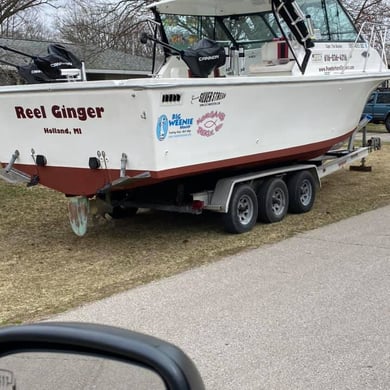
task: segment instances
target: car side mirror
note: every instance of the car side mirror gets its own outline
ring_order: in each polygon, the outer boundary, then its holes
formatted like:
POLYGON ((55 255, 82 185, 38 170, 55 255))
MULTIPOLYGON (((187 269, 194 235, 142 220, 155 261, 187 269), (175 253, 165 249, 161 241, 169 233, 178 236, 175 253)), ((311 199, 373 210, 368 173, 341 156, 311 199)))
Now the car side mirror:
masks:
MULTIPOLYGON (((157 377, 162 389, 177 390, 205 390, 204 384, 196 367, 190 358, 180 349, 174 345, 154 337, 120 328, 95 324, 56 322, 32 324, 0 328, 0 381, 9 385, 6 389, 19 389, 17 370, 27 370, 36 357, 41 368, 54 363, 60 371, 64 368, 56 358, 50 360, 47 356, 51 355, 55 356, 62 355, 83 356, 90 359, 98 358, 100 366, 94 368, 94 373, 102 369, 101 361, 125 363, 125 369, 140 368, 154 374, 154 384, 157 377), (16 359, 20 355, 24 356, 28 355, 28 358, 16 359), (42 353, 47 354, 42 359, 42 353)), ((131 382, 135 378, 132 373, 127 380, 125 388, 134 388, 131 382)), ((67 375, 63 375, 59 380, 69 381, 67 375)), ((77 366, 72 369, 73 375, 79 371, 77 366)), ((45 377, 41 376, 38 380, 45 382, 45 377)), ((35 376, 28 372, 30 379, 35 376)), ((56 387, 63 388, 59 382, 56 387)))

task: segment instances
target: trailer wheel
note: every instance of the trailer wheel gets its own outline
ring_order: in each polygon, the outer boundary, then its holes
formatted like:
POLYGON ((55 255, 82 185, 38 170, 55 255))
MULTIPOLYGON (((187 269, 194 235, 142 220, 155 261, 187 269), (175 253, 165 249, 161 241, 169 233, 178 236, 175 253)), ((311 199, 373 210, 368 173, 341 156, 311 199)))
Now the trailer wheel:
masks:
POLYGON ((281 178, 269 178, 261 185, 258 191, 258 220, 265 223, 272 223, 281 221, 287 215, 289 201, 287 185, 281 178))
POLYGON ((258 204, 256 194, 252 187, 246 184, 242 184, 235 187, 233 191, 231 199, 229 203, 229 209, 227 213, 223 215, 223 219, 225 230, 230 233, 238 234, 250 231, 257 222, 258 204))
POLYGON ((301 171, 291 175, 288 179, 287 184, 289 195, 289 212, 298 214, 301 213, 305 213, 311 210, 314 203, 316 192, 316 185, 315 180, 312 174, 308 171, 301 171))

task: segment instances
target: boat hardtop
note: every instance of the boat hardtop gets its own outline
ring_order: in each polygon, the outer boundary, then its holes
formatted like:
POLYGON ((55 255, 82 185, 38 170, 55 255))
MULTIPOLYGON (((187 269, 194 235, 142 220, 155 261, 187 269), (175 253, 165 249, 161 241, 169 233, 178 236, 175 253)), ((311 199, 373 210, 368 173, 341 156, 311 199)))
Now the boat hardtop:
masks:
POLYGON ((238 15, 255 13, 269 11, 272 9, 272 5, 271 0, 210 0, 212 1, 204 0, 163 0, 149 5, 149 8, 156 7, 159 12, 164 13, 168 13, 180 15, 200 15, 215 16, 238 15))

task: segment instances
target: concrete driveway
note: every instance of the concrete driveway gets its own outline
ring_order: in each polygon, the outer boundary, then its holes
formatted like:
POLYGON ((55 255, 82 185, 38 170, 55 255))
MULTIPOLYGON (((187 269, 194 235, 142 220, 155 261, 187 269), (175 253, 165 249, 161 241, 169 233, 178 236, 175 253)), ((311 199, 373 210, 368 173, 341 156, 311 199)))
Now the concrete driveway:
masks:
POLYGON ((178 345, 192 357, 199 369, 209 390, 263 389, 321 389, 390 390, 390 206, 322 228, 305 233, 279 243, 228 257, 216 263, 134 289, 93 304, 88 305, 56 317, 51 320, 81 321, 104 323, 140 331, 165 339, 178 345))

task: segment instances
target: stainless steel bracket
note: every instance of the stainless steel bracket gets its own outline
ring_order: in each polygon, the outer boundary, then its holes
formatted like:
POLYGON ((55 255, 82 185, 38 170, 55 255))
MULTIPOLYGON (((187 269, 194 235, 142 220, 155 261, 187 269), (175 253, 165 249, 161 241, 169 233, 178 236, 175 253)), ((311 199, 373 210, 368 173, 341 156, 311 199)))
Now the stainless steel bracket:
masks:
POLYGON ((20 155, 19 151, 17 150, 15 150, 15 151, 12 155, 10 162, 8 164, 5 169, 5 172, 8 173, 10 172, 15 162, 20 155))

